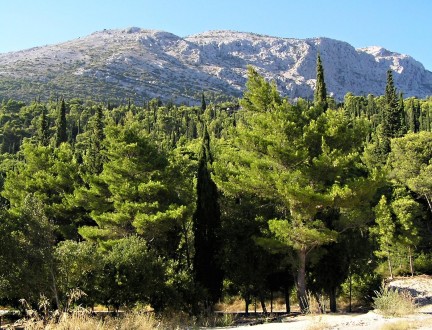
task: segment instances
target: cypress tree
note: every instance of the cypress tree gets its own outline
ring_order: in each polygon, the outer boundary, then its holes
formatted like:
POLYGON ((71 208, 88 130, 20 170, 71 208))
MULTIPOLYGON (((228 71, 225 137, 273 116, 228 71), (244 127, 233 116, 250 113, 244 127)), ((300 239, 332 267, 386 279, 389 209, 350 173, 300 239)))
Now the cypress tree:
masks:
POLYGON ((43 146, 48 146, 49 142, 49 124, 47 116, 47 111, 45 106, 43 106, 42 109, 38 124, 37 135, 39 144, 43 146))
POLYGON ((67 133, 66 112, 66 107, 64 99, 62 99, 59 107, 58 107, 56 123, 56 130, 55 143, 57 147, 62 143, 67 141, 67 133))
POLYGON ((204 113, 207 107, 205 99, 204 93, 202 93, 201 105, 201 109, 202 113, 204 113))
POLYGON ((321 60, 319 53, 318 53, 317 57, 316 74, 316 86, 314 94, 314 102, 315 106, 322 106, 322 107, 324 111, 328 109, 327 96, 326 87, 324 79, 324 72, 321 60))
POLYGON ((421 110, 420 103, 417 99, 416 102, 414 104, 413 108, 414 126, 414 132, 416 133, 420 131, 420 122, 421 110))
POLYGON ((406 128, 403 127, 404 120, 402 120, 402 116, 404 116, 403 110, 400 105, 394 84, 392 72, 390 69, 387 72, 387 81, 385 91, 385 104, 384 108, 381 113, 381 129, 380 133, 381 147, 383 155, 387 155, 390 151, 390 139, 395 137, 399 137, 403 135, 406 128))
POLYGON ((403 95, 402 91, 399 95, 398 108, 398 112, 400 120, 400 128, 398 134, 398 136, 402 136, 406 134, 407 132, 407 122, 405 114, 405 108, 403 96, 403 95))
POLYGON ((102 107, 98 107, 93 118, 92 129, 92 133, 90 139, 90 144, 88 152, 88 165, 90 172, 94 174, 98 174, 102 172, 103 166, 103 156, 101 152, 102 148, 102 142, 105 138, 104 134, 103 115, 102 107))
POLYGON ((430 116, 429 107, 426 107, 426 131, 430 131, 429 132, 431 131, 431 127, 430 116))
POLYGON ((210 141, 209 135, 206 128, 204 128, 204 135, 201 150, 198 169, 197 188, 197 200, 196 209, 193 216, 194 245, 195 249, 194 266, 194 274, 196 283, 206 290, 207 296, 205 302, 206 308, 211 308, 214 303, 220 298, 222 287, 223 274, 218 259, 218 254, 221 248, 221 244, 219 236, 221 225, 220 214, 220 210, 218 202, 218 193, 217 188, 211 177, 210 171, 208 166, 212 161, 209 145, 210 141))
POLYGON ((387 69, 387 78, 385 91, 385 95, 386 105, 392 109, 396 109, 398 104, 398 100, 395 86, 394 85, 393 75, 391 69, 387 69))

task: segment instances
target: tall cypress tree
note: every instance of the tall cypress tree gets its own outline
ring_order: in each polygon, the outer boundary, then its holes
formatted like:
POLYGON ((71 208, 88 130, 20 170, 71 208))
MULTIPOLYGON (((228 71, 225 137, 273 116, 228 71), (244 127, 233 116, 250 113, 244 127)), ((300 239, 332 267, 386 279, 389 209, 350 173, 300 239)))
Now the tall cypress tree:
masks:
POLYGON ((39 119, 38 125, 37 132, 38 143, 43 146, 48 146, 49 142, 49 124, 47 116, 47 111, 45 106, 43 106, 42 109, 39 119))
POLYGON ((405 112, 405 106, 403 96, 403 92, 399 93, 398 110, 399 117, 400 121, 400 126, 398 134, 398 136, 402 136, 406 134, 407 132, 407 122, 405 112))
POLYGON ((403 124, 405 120, 402 119, 404 115, 403 110, 403 100, 401 103, 397 95, 396 89, 394 85, 392 71, 389 69, 387 72, 387 81, 385 93, 385 100, 386 102, 382 116, 383 133, 387 138, 391 138, 398 137, 402 136, 404 132, 403 124))
POLYGON ((316 75, 316 86, 314 94, 314 102, 315 106, 322 106, 323 110, 327 110, 328 106, 327 99, 327 94, 326 87, 324 79, 324 72, 319 52, 317 56, 316 75))
POLYGON ((201 109, 202 113, 204 113, 207 107, 205 99, 204 93, 202 93, 201 105, 201 109))
POLYGON ((56 131, 55 142, 57 147, 62 143, 67 141, 67 133, 66 112, 66 107, 64 99, 62 99, 59 106, 57 111, 56 126, 56 131))
POLYGON ((223 274, 218 259, 218 254, 221 248, 221 244, 219 235, 221 226, 217 187, 213 181, 208 166, 212 161, 209 145, 210 141, 209 135, 205 127, 198 169, 197 188, 197 202, 195 212, 193 216, 194 244, 195 249, 194 268, 195 282, 207 291, 207 295, 205 303, 208 309, 220 298, 222 287, 223 274))
POLYGON ((99 105, 96 110, 95 114, 93 118, 89 149, 88 149, 86 162, 89 169, 91 173, 95 174, 99 174, 102 172, 103 166, 102 143, 105 137, 104 135, 103 112, 101 107, 99 105))
POLYGON ((403 135, 405 131, 406 127, 403 123, 405 122, 404 118, 404 112, 399 102, 396 90, 393 79, 392 71, 389 69, 387 72, 387 80, 385 92, 385 105, 381 113, 381 119, 380 142, 381 151, 383 155, 387 155, 390 151, 390 140, 395 137, 399 137, 403 135))
POLYGON ((414 128, 413 132, 417 133, 418 132, 420 131, 420 123, 421 109, 419 100, 416 100, 415 104, 414 102, 413 110, 414 124, 414 128))

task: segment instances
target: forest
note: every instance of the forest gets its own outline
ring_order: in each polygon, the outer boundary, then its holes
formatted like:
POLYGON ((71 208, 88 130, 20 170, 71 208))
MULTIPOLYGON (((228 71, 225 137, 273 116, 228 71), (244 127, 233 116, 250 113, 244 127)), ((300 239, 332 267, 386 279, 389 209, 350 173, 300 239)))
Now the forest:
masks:
POLYGON ((15 100, 3 100, 0 107, 0 305, 18 308, 22 298, 37 309, 43 300, 50 309, 66 309, 73 295, 80 297, 76 302, 90 309, 100 304, 113 310, 150 307, 156 312, 181 311, 194 315, 213 309, 216 303, 238 297, 244 300, 246 311, 255 299, 266 312, 269 299, 275 295, 285 298, 287 312, 294 303, 306 312, 309 293, 319 301, 324 297, 330 301, 330 311, 337 311, 339 301, 350 299, 350 304, 367 305, 384 278, 401 275, 432 274, 432 138, 431 125, 432 99, 405 98, 394 84, 392 70, 382 79, 387 85, 382 95, 358 96, 348 93, 341 103, 328 96, 321 59, 317 57, 317 81, 313 100, 290 100, 280 95, 275 84, 267 81, 252 67, 248 67, 248 78, 242 98, 213 103, 203 91, 201 104, 196 106, 179 105, 154 99, 139 104, 113 104, 57 97, 45 101, 35 100, 28 104, 15 100))

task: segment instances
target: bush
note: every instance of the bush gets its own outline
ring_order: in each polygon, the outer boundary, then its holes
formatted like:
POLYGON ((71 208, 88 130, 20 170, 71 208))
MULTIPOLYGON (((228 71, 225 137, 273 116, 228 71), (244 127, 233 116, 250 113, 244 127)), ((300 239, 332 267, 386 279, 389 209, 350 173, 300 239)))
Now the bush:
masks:
POLYGON ((396 289, 391 289, 383 285, 382 285, 379 291, 375 291, 376 297, 373 298, 373 307, 380 313, 386 316, 400 316, 412 314, 416 311, 416 305, 412 296, 408 291, 399 291, 396 289))
POLYGON ((432 255, 431 253, 425 254, 426 253, 421 253, 415 258, 414 263, 414 268, 417 273, 432 275, 432 255))

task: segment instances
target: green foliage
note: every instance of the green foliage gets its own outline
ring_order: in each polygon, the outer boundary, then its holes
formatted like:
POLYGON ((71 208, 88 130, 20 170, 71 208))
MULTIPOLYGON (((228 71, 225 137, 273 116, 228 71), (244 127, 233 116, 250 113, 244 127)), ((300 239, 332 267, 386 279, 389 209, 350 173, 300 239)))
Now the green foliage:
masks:
POLYGON ((428 132, 421 132, 419 133, 412 133, 400 138, 392 140, 392 152, 389 157, 390 175, 411 190, 426 199, 432 213, 432 207, 431 203, 432 197, 432 134, 428 132))
POLYGON ((105 128, 106 138, 104 142, 106 149, 105 155, 107 159, 100 174, 93 177, 90 182, 89 188, 83 187, 76 190, 74 198, 86 209, 91 211, 90 215, 99 226, 81 227, 80 233, 85 239, 109 243, 117 239, 138 233, 148 240, 152 247, 158 249, 162 253, 171 253, 177 248, 179 241, 178 233, 180 224, 180 220, 187 211, 187 207, 179 200, 176 189, 170 189, 168 159, 164 153, 159 151, 137 123, 127 118, 125 124, 111 124, 105 128))
POLYGON ((374 209, 376 217, 375 220, 377 226, 370 229, 371 233, 377 237, 379 244, 381 248, 381 252, 376 252, 380 256, 388 256, 394 244, 395 234, 396 228, 394 220, 393 221, 391 210, 388 204, 385 196, 381 196, 381 198, 378 204, 374 209))
MULTIPOLYGON (((156 256, 148 248, 145 240, 137 236, 131 236, 118 240, 106 254, 103 259, 104 265, 104 277, 101 285, 104 304, 113 306, 117 309, 123 305, 131 307, 138 302, 145 303, 152 303, 153 299, 163 292, 165 280, 164 269, 161 259, 156 256)), ((157 309, 161 308, 156 304, 152 304, 157 309)))
POLYGON ((416 270, 417 271, 422 274, 425 274, 432 275, 432 255, 429 251, 429 253, 423 253, 423 252, 416 256, 416 257, 414 261, 414 266, 416 270))
POLYGON ((281 103, 281 99, 277 90, 275 84, 270 84, 265 81, 252 66, 248 66, 248 79, 246 83, 246 89, 240 103, 243 108, 253 112, 266 112, 271 110, 277 105, 281 103))
MULTIPOLYGON (((369 207, 369 202, 374 193, 375 179, 369 175, 360 158, 360 153, 367 130, 363 120, 350 120, 341 112, 333 110, 324 111, 317 108, 302 108, 302 105, 295 106, 281 100, 274 87, 257 74, 253 69, 249 69, 249 78, 244 98, 241 102, 244 108, 241 119, 233 132, 232 147, 226 149, 227 160, 216 165, 221 179, 218 183, 224 192, 238 198, 245 192, 255 195, 260 204, 271 200, 277 207, 276 219, 268 219, 269 229, 281 242, 291 247, 298 253, 300 265, 298 266, 300 295, 305 295, 305 257, 312 249, 335 241, 337 237, 335 218, 333 224, 327 223, 320 218, 320 212, 329 207, 340 208, 342 214, 353 215, 352 210, 369 207)), ((355 217, 345 216, 344 220, 358 221, 355 217)))
POLYGON ((387 260, 395 273, 429 272, 430 239, 428 229, 432 212, 426 212, 431 199, 430 164, 432 145, 430 139, 432 99, 404 99, 397 94, 390 71, 385 96, 356 96, 348 93, 342 105, 327 97, 322 61, 317 57, 317 86, 313 103, 300 99, 294 102, 281 97, 274 83, 269 83, 252 67, 248 68, 248 79, 243 98, 219 103, 211 92, 201 93, 201 105, 189 106, 150 100, 140 105, 133 103, 133 94, 124 105, 114 97, 103 104, 76 99, 25 103, 11 100, 0 103, 0 184, 2 192, 0 219, 0 299, 7 305, 24 296, 36 304, 40 292, 46 296, 45 302, 61 307, 68 303, 67 293, 79 288, 88 294, 80 300, 86 305, 103 304, 117 307, 150 304, 157 309, 195 311, 206 287, 213 303, 219 295, 222 267, 229 294, 240 294, 247 302, 254 297, 264 302, 270 290, 288 292, 294 285, 294 272, 300 299, 305 297, 307 284, 317 294, 325 293, 334 301, 341 284, 346 293, 347 277, 358 295, 367 295, 381 273, 376 260, 387 260))
POLYGON ((67 294, 72 290, 78 288, 87 294, 81 301, 90 305, 94 305, 102 295, 101 288, 103 284, 103 278, 102 274, 103 268, 103 255, 101 251, 97 250, 96 245, 89 242, 76 242, 68 240, 59 243, 56 247, 54 252, 55 262, 57 266, 57 288, 59 292, 60 299, 62 306, 66 305, 68 297, 67 294))
POLYGON ((0 299, 8 304, 16 305, 19 299, 24 298, 31 303, 37 302, 39 295, 43 293, 52 298, 53 280, 52 276, 53 266, 53 260, 52 256, 54 241, 53 232, 54 228, 45 215, 42 202, 34 195, 30 194, 24 200, 22 206, 22 211, 19 216, 12 215, 2 211, 0 222, 0 232, 2 239, 0 243, 1 258, 0 271, 0 299))
POLYGON ((34 145, 29 141, 25 141, 22 147, 22 156, 25 161, 18 164, 14 169, 7 173, 2 194, 9 202, 11 207, 11 211, 15 214, 21 214, 25 199, 29 194, 33 194, 43 204, 43 208, 46 215, 57 227, 59 237, 68 238, 75 238, 77 234, 76 229, 76 225, 85 221, 78 209, 75 205, 69 205, 65 202, 67 197, 71 195, 74 190, 74 186, 80 183, 78 169, 78 165, 75 159, 70 145, 66 143, 62 144, 59 148, 39 145, 34 145))

